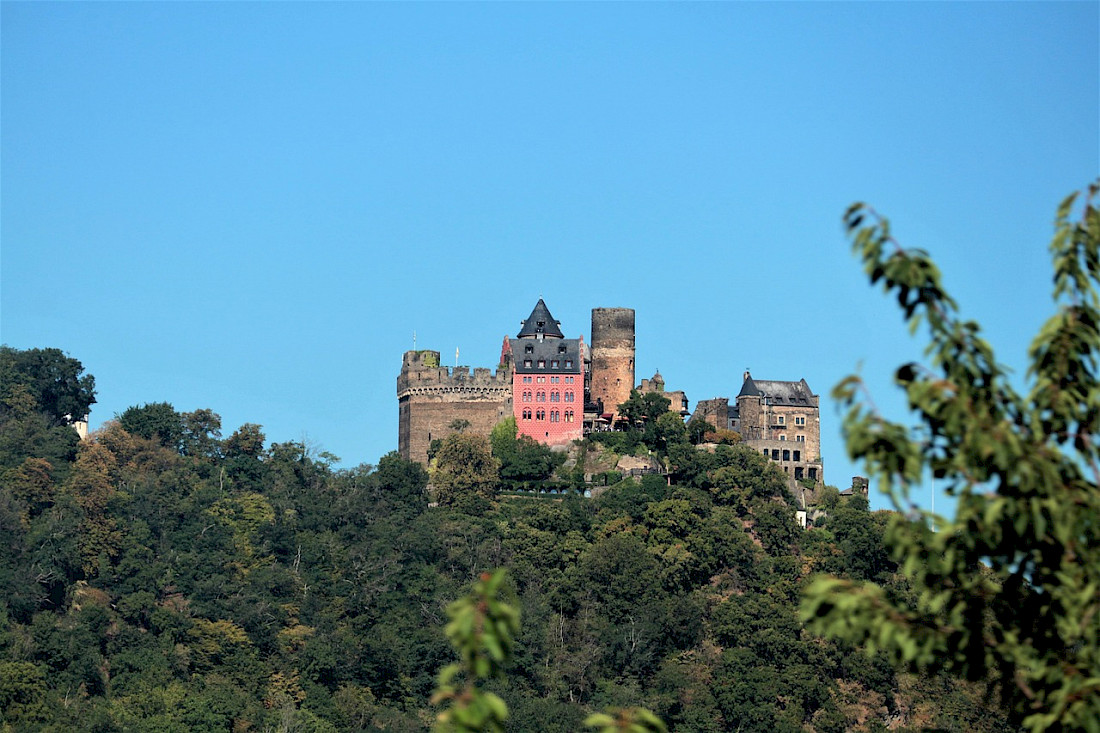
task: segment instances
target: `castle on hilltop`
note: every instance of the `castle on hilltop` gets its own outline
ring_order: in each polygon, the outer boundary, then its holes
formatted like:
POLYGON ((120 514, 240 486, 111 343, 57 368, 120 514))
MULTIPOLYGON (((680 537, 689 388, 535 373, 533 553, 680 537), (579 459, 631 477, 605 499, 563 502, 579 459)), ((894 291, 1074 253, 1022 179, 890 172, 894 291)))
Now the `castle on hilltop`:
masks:
POLYGON ((592 311, 591 345, 582 336, 567 338, 541 297, 515 337, 504 337, 497 370, 457 366, 451 369, 440 364, 439 351, 423 350, 405 352, 397 386, 399 409, 399 452, 402 457, 426 464, 431 442, 461 428, 486 436, 499 421, 511 415, 516 419, 518 433, 552 446, 564 446, 592 431, 615 425, 617 406, 628 399, 634 384, 634 310, 622 308, 597 308, 592 311))
MULTIPOLYGON (((431 442, 461 429, 487 436, 499 421, 514 416, 519 434, 551 446, 565 446, 591 432, 619 428, 618 406, 629 399, 631 391, 660 394, 670 400, 670 410, 684 417, 689 415, 687 396, 681 391, 667 392, 661 373, 635 384, 635 311, 628 308, 594 308, 591 319, 591 341, 586 343, 583 335, 568 339, 541 297, 515 337, 504 337, 497 369, 442 366, 438 350, 414 350, 405 352, 397 382, 399 413, 399 454, 426 465, 431 442)), ((779 464, 791 480, 823 481, 820 442, 819 401, 804 379, 798 382, 754 380, 746 370, 742 387, 731 408, 728 397, 701 401, 691 418, 702 418, 717 428, 737 431, 746 444, 779 464)))

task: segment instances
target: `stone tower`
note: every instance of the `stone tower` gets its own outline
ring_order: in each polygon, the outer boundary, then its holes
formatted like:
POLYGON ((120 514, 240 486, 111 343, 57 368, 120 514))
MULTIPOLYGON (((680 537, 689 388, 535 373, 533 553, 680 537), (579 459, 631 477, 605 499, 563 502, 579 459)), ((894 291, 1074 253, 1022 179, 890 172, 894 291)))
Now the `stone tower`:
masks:
POLYGON ((440 365, 439 351, 421 350, 405 352, 397 386, 399 409, 399 454, 404 458, 427 465, 429 445, 433 439, 442 438, 454 431, 452 424, 456 421, 465 421, 469 432, 487 436, 499 421, 512 414, 512 365, 504 360, 495 373, 486 368, 448 367, 440 365))
POLYGON ((627 308, 596 308, 592 310, 591 340, 591 375, 590 398, 593 402, 601 399, 605 413, 616 413, 619 405, 628 400, 635 383, 635 310, 627 308))

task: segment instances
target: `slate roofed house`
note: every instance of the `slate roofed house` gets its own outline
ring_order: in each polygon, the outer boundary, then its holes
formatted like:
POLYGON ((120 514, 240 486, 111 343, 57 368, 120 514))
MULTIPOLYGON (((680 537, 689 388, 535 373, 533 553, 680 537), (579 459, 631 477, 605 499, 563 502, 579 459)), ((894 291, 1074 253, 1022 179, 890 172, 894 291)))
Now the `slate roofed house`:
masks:
POLYGON ((699 401, 694 419, 702 419, 720 428, 724 427, 739 433, 744 443, 778 464, 795 486, 798 480, 823 481, 820 441, 819 399, 805 380, 787 381, 754 379, 747 370, 743 376, 743 383, 733 405, 726 397, 699 401))
POLYGON ((564 445, 583 437, 584 381, 584 338, 565 339, 559 322, 554 319, 541 297, 529 317, 523 321, 517 337, 506 340, 504 350, 510 355, 513 366, 513 407, 519 435, 529 435, 537 441, 551 445, 564 445))

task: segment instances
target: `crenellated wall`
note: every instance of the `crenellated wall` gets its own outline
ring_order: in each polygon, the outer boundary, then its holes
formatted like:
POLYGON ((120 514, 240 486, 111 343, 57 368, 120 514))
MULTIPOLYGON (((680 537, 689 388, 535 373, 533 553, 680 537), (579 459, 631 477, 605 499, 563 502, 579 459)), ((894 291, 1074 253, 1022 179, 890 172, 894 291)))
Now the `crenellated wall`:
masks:
POLYGON ((512 414, 512 372, 510 364, 504 363, 494 372, 487 368, 453 367, 440 366, 439 352, 429 350, 407 351, 403 357, 402 369, 397 379, 397 393, 399 405, 399 452, 402 457, 427 465, 430 442, 454 432, 451 426, 457 419, 470 423, 465 431, 487 436, 498 422, 512 414))

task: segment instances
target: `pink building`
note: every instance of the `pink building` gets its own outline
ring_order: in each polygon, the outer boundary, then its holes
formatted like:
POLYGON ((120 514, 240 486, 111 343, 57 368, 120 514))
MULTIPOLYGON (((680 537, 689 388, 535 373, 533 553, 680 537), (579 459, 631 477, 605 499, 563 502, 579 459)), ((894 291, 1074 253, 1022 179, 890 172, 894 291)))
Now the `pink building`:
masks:
POLYGON ((523 323, 517 338, 506 339, 504 351, 510 353, 513 370, 513 408, 519 434, 529 436, 539 442, 551 445, 563 445, 583 437, 584 379, 583 338, 565 339, 558 322, 553 318, 541 297, 530 316, 523 323))

